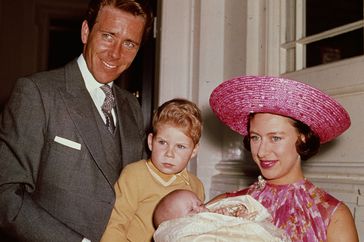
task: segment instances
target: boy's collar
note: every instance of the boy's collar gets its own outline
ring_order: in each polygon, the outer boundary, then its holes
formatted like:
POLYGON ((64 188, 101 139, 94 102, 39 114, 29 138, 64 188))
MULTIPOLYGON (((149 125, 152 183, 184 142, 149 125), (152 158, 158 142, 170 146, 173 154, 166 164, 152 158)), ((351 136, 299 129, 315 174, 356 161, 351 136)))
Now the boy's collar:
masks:
POLYGON ((154 178, 164 186, 168 186, 171 184, 179 177, 188 185, 190 184, 189 182, 189 178, 188 173, 186 168, 184 169, 180 172, 176 174, 165 174, 158 170, 151 161, 152 160, 148 160, 146 163, 146 165, 149 171, 154 178))

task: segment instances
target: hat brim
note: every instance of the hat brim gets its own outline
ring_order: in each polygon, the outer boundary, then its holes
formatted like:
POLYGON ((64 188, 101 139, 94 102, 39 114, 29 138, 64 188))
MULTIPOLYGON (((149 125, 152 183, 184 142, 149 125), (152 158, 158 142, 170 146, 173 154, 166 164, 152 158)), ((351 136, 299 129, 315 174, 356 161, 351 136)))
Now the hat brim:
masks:
POLYGON ((248 118, 250 113, 271 113, 289 117, 302 122, 309 126, 314 133, 320 137, 320 143, 325 143, 335 138, 349 128, 351 123, 349 115, 345 109, 335 100, 323 92, 309 85, 296 81, 279 77, 257 76, 244 76, 225 81, 215 88, 210 96, 210 105, 213 111, 219 119, 233 130, 243 135, 247 135, 247 128, 248 118))

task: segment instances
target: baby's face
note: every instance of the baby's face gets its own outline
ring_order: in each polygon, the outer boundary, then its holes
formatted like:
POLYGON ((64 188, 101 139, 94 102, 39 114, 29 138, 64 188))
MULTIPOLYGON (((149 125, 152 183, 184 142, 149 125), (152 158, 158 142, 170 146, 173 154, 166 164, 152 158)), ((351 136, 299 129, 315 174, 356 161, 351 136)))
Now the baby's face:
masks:
POLYGON ((207 209, 203 203, 204 202, 200 201, 196 195, 191 193, 185 193, 181 198, 176 201, 176 207, 178 207, 177 212, 178 213, 177 217, 181 217, 207 211, 207 209))

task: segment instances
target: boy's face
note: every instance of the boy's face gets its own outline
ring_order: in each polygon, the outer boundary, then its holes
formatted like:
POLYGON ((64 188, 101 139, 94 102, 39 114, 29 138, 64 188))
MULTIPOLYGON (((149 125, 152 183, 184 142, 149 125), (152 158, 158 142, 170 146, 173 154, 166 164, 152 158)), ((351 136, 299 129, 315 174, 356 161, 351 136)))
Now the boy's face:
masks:
POLYGON ((160 124, 157 129, 157 133, 153 135, 151 132, 148 136, 148 144, 149 148, 152 152, 151 159, 156 168, 163 173, 168 174, 175 174, 181 172, 187 165, 191 158, 193 158, 196 154, 198 149, 198 145, 195 146, 192 139, 190 137, 186 136, 182 129, 168 124, 160 124))

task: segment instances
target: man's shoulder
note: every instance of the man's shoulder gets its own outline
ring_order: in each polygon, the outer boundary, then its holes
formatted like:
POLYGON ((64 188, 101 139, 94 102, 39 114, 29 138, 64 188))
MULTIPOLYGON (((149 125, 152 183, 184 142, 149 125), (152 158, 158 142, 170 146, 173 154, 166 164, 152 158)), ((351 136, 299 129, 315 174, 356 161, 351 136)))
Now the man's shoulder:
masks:
POLYGON ((70 73, 79 71, 78 67, 77 66, 77 62, 73 60, 65 65, 64 66, 53 69, 42 71, 36 72, 24 77, 24 79, 30 79, 40 85, 54 85, 55 83, 59 83, 59 81, 65 79, 67 75, 70 75, 70 73))

